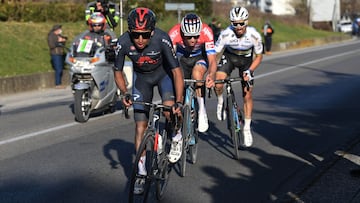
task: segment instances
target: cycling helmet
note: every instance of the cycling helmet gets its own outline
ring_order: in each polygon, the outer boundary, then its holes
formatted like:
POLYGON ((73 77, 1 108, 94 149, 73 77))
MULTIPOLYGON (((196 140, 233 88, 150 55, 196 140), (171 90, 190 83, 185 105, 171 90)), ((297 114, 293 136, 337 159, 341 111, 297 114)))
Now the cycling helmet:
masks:
POLYGON ((230 21, 244 21, 248 20, 249 14, 247 9, 243 7, 235 7, 230 10, 230 21))
POLYGON ((136 8, 130 11, 129 15, 128 16, 128 28, 130 31, 135 30, 154 30, 155 28, 156 21, 156 17, 153 11, 147 8, 141 7, 140 8, 136 8))
POLYGON ((182 18, 181 25, 181 31, 184 36, 199 36, 202 28, 202 22, 200 17, 195 14, 191 13, 190 14, 186 14, 185 17, 182 18))
POLYGON ((106 21, 106 20, 104 16, 99 12, 93 12, 95 13, 91 14, 90 18, 88 20, 89 29, 90 31, 94 31, 93 26, 98 25, 102 26, 101 27, 101 30, 105 30, 106 26, 105 27, 106 21))

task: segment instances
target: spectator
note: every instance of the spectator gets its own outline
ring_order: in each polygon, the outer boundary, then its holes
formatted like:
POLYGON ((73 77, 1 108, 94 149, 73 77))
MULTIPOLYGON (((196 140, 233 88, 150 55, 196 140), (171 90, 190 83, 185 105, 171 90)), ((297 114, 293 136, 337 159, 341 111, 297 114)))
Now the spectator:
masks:
POLYGON ((62 36, 62 25, 57 24, 53 26, 53 27, 48 34, 48 44, 50 52, 52 66, 55 72, 55 88, 59 89, 63 89, 66 87, 62 85, 62 77, 64 65, 64 54, 65 56, 64 50, 64 46, 67 39, 67 37, 62 36))
POLYGON ((214 37, 214 42, 216 42, 220 34, 221 30, 221 24, 219 21, 218 23, 216 18, 212 18, 212 22, 209 25, 210 28, 212 29, 214 37))
POLYGON ((265 45, 265 54, 270 55, 271 55, 272 41, 272 35, 274 34, 274 30, 269 20, 268 19, 265 23, 264 28, 263 26, 262 32, 264 37, 265 45))
MULTIPOLYGON (((87 23, 92 13, 96 12, 100 12, 105 16, 107 23, 107 28, 113 31, 116 26, 118 25, 120 18, 119 7, 114 3, 110 1, 106 0, 97 0, 92 2, 88 3, 85 11, 85 19, 87 23)), ((116 35, 111 37, 116 38, 116 35)))

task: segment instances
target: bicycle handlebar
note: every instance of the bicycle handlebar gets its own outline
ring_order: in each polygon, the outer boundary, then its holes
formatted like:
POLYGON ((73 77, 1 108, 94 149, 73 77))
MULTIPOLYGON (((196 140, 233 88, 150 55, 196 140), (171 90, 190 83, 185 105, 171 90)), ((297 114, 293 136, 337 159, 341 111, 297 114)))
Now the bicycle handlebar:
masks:
MULTIPOLYGON (((173 114, 172 107, 174 106, 170 106, 162 104, 158 104, 150 102, 138 101, 133 101, 131 97, 131 95, 125 95, 125 99, 129 101, 131 99, 133 104, 138 104, 148 106, 151 108, 155 108, 153 109, 158 110, 169 111, 170 113, 170 117, 174 122, 174 127, 177 131, 181 126, 181 120, 180 116, 173 114)), ((125 107, 124 114, 125 112, 125 118, 129 119, 130 117, 128 111, 129 107, 125 107)))
MULTIPOLYGON (((225 83, 229 84, 233 82, 242 81, 244 80, 240 77, 234 77, 236 78, 231 78, 219 79, 214 81, 215 84, 225 83)), ((249 90, 251 85, 250 82, 251 81, 245 81, 246 83, 247 90, 249 90)), ((209 90, 208 94, 208 98, 212 97, 211 96, 211 93, 210 88, 208 88, 209 90)))
POLYGON ((207 81, 205 80, 188 79, 184 79, 184 82, 187 83, 204 83, 207 81))

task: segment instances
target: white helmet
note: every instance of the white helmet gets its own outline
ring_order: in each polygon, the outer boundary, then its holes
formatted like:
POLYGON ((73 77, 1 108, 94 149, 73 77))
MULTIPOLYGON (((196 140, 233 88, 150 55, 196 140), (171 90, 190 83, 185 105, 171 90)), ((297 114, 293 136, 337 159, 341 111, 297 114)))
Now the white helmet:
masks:
POLYGON ((246 8, 242 7, 235 7, 230 10, 230 21, 244 21, 248 19, 249 15, 248 10, 246 8))
POLYGON ((201 19, 198 15, 191 13, 186 15, 182 18, 181 25, 181 30, 184 36, 199 36, 202 28, 202 23, 201 19))

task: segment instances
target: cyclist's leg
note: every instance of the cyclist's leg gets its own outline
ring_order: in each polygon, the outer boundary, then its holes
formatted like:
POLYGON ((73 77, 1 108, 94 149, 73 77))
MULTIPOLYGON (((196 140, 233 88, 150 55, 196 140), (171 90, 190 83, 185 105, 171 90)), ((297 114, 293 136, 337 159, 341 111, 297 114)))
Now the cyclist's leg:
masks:
MULTIPOLYGON (((163 104, 166 105, 171 106, 175 104, 174 97, 175 99, 175 94, 172 79, 167 75, 166 74, 158 84, 158 89, 162 99, 163 104)), ((178 131, 173 133, 172 138, 172 142, 171 149, 169 155, 169 161, 173 163, 177 162, 180 158, 181 157, 183 140, 182 137, 181 128, 176 130, 178 131)), ((172 123, 169 112, 164 112, 164 114, 168 121, 172 123)))
MULTIPOLYGON (((205 95, 205 88, 204 83, 197 83, 195 87, 196 87, 196 91, 198 106, 199 104, 198 115, 199 120, 198 123, 198 128, 200 132, 205 132, 207 131, 209 126, 208 123, 208 119, 206 111, 204 99, 205 95)), ((192 78, 196 80, 200 80, 204 79, 204 74, 206 73, 207 69, 207 64, 205 60, 203 59, 199 59, 195 64, 192 71, 192 78)))
MULTIPOLYGON (((137 101, 142 101, 151 102, 152 100, 153 85, 152 85, 150 80, 143 74, 135 73, 134 78, 134 83, 132 91, 133 96, 135 97, 137 101), (141 83, 136 79, 141 78, 141 83)), ((147 127, 148 116, 148 109, 142 105, 134 104, 133 106, 134 110, 135 130, 135 149, 137 153, 140 145, 143 139, 145 131, 147 127)), ((146 169, 146 156, 145 152, 140 152, 142 153, 137 164, 138 168, 138 175, 143 176, 147 174, 146 169)), ((136 184, 133 191, 141 191, 145 182, 141 178, 138 180, 136 180, 136 184)), ((136 167, 136 162, 135 165, 136 167)))
MULTIPOLYGON (((248 87, 247 82, 243 81, 242 84, 243 99, 244 119, 243 135, 244 139, 243 142, 246 147, 250 147, 252 145, 253 141, 251 130, 252 113, 253 107, 252 89, 253 89, 254 80, 249 81, 250 87, 248 87)), ((239 74, 242 78, 243 76, 243 71, 247 70, 250 66, 252 62, 252 60, 246 59, 242 59, 242 64, 239 69, 239 74)))
MULTIPOLYGON (((224 79, 230 75, 234 67, 233 68, 233 63, 229 60, 230 58, 224 53, 221 58, 216 74, 216 80, 219 80, 224 79)), ((223 105, 224 101, 223 96, 223 91, 224 85, 223 83, 219 83, 215 85, 215 89, 214 87, 216 93, 218 102, 217 107, 217 116, 218 120, 225 120, 226 118, 226 113, 224 110, 223 105)))

